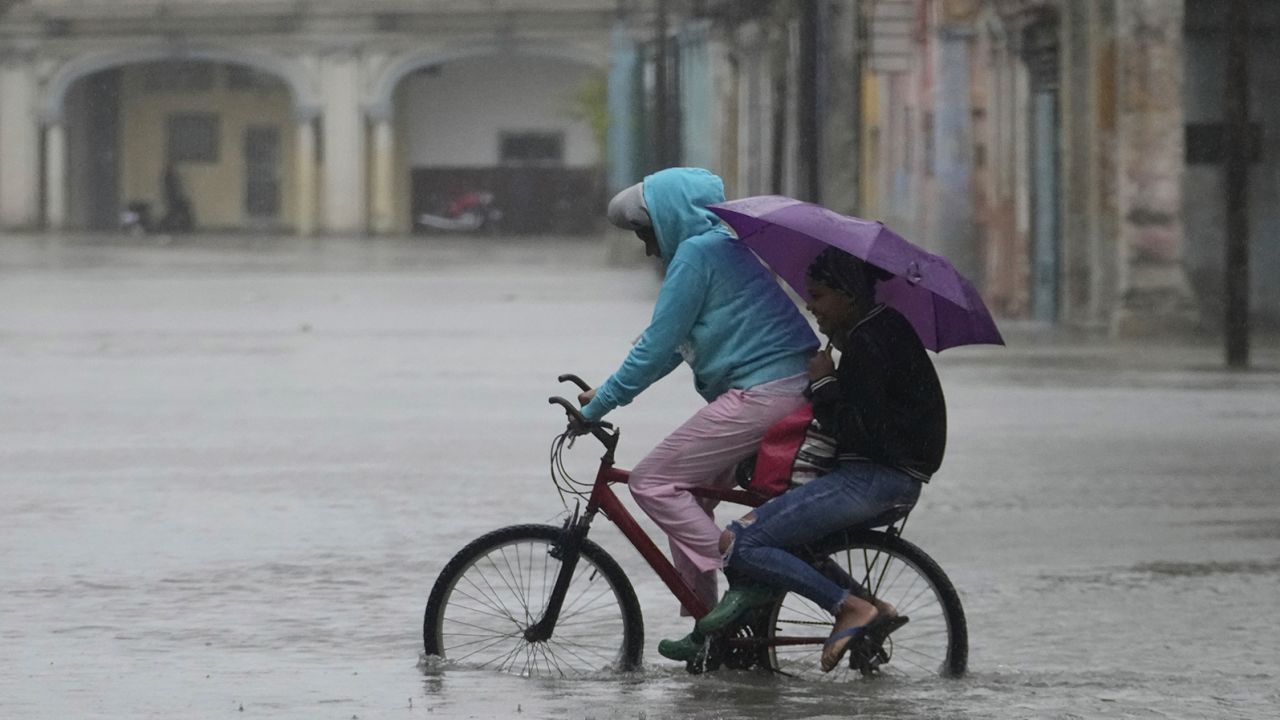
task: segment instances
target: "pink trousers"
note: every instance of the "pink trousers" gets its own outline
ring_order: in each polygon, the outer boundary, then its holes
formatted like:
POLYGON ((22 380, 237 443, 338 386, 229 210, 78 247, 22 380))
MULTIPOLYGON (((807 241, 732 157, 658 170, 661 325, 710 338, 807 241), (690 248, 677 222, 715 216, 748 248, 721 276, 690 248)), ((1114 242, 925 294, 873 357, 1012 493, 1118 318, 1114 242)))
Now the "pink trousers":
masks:
POLYGON ((668 534, 674 567, 709 608, 718 601, 716 570, 723 564, 718 545, 721 531, 714 519, 715 501, 694 498, 688 491, 690 487, 731 485, 733 466, 754 453, 766 430, 773 424, 805 403, 802 393, 807 383, 806 375, 797 375, 743 390, 730 390, 708 404, 655 447, 631 472, 629 486, 636 503, 668 534))

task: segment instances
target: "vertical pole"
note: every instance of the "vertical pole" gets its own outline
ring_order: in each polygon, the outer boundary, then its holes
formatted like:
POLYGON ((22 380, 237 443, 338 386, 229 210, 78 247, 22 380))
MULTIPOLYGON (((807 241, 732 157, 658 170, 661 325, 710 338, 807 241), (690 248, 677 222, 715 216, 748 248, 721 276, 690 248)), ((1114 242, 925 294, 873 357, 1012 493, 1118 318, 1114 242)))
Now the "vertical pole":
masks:
POLYGON ((819 80, 819 55, 820 51, 819 0, 809 0, 803 3, 800 18, 798 98, 798 152, 806 199, 814 203, 821 203, 820 163, 819 80))
POLYGON ((658 170, 671 165, 672 148, 668 147, 670 140, 669 123, 668 66, 667 19, 667 0, 657 0, 654 38, 656 55, 654 76, 655 94, 655 156, 658 162, 658 170))
POLYGON ((853 167, 848 201, 851 205, 849 209, 859 215, 863 214, 864 179, 863 175, 865 147, 863 142, 865 129, 863 116, 865 105, 863 78, 866 56, 865 28, 862 3, 856 3, 851 10, 852 32, 854 47, 852 58, 851 79, 847 79, 837 76, 832 82, 850 82, 852 89, 852 131, 850 135, 853 167))
POLYGON ((380 117, 375 120, 371 204, 371 228, 374 234, 385 235, 393 231, 394 223, 394 137, 390 117, 380 117))
POLYGON ((304 237, 314 235, 316 207, 316 140, 314 126, 315 119, 309 114, 303 113, 297 120, 296 132, 297 214, 297 234, 304 237))
POLYGON ((1229 0, 1227 11, 1227 37, 1224 118, 1225 142, 1225 199, 1227 235, 1224 279, 1226 300, 1225 335, 1226 364, 1231 368, 1246 368, 1249 363, 1249 284, 1248 169, 1251 147, 1250 138, 1248 92, 1248 62, 1250 27, 1249 0, 1229 0))
POLYGON ((66 200, 67 182, 66 141, 65 129, 61 120, 49 122, 46 128, 46 142, 45 146, 46 156, 45 174, 46 182, 46 227, 50 230, 63 230, 66 224, 67 204, 66 200))
POLYGON ((767 66, 772 86, 768 104, 771 114, 771 155, 768 165, 770 173, 769 187, 772 194, 781 194, 785 192, 784 181, 787 163, 786 158, 789 108, 788 94, 791 78, 791 34, 790 30, 791 6, 787 5, 773 16, 777 19, 775 26, 766 33, 765 37, 769 47, 767 66))

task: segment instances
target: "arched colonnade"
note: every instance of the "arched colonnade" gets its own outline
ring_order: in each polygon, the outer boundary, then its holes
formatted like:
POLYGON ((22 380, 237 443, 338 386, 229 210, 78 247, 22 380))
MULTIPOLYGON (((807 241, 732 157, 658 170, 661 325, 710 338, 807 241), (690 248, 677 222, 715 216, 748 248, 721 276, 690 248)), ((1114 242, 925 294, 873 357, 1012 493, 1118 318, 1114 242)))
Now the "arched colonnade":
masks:
POLYGON ((45 228, 55 230, 69 226, 68 189, 70 166, 67 133, 67 99, 75 83, 101 72, 142 64, 184 61, 243 66, 275 78, 288 89, 293 117, 291 174, 295 196, 291 226, 301 235, 319 232, 338 234, 387 233, 402 230, 396 210, 397 173, 396 91, 402 80, 420 70, 478 58, 545 58, 602 72, 608 66, 607 48, 560 43, 490 43, 411 49, 396 53, 368 54, 345 51, 288 56, 230 47, 153 45, 88 53, 61 63, 35 85, 33 116, 38 124, 33 133, 43 151, 32 184, 43 183, 42 205, 36 212, 45 228))

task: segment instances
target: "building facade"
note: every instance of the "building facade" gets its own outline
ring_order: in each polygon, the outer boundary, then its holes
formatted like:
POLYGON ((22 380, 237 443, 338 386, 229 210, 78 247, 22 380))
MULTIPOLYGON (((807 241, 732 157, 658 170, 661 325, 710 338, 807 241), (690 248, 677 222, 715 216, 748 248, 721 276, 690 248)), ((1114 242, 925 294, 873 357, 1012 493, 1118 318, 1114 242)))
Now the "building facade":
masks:
MULTIPOLYGON (((10 4, 0 23, 0 222, 4 228, 105 229, 116 227, 121 210, 137 202, 164 213, 176 192, 190 201, 197 226, 204 229, 267 229, 333 233, 410 232, 418 212, 434 212, 453 193, 492 188, 510 207, 557 207, 568 220, 583 215, 573 204, 598 196, 603 145, 590 120, 590 90, 604 81, 616 4, 599 0, 505 0, 480 4, 470 2, 227 0, 125 0, 91 4, 72 0, 30 0, 10 4)), ((564 230, 564 224, 536 227, 556 212, 516 213, 510 230, 564 230)))
MULTIPOLYGON (((1222 325, 1226 272, 1223 161, 1225 27, 1218 0, 500 0, 475 2, 232 0, 11 1, 0 21, 0 228, 113 228, 120 211, 136 201, 165 212, 175 196, 189 198, 198 228, 339 233, 403 233, 471 189, 495 191, 511 232, 589 232, 608 194, 665 165, 700 165, 721 173, 730 196, 782 193, 879 220, 950 259, 975 282, 998 315, 1130 335, 1222 325)), ((1280 201, 1280 82, 1276 82, 1280 0, 1253 0, 1250 45, 1249 291, 1253 316, 1267 325, 1280 323, 1280 201)))
MULTIPOLYGON (((1222 139, 1226 34, 1221 3, 1211 0, 744 0, 692 4, 679 28, 706 23, 704 57, 710 58, 714 109, 707 127, 682 117, 680 131, 715 149, 715 161, 733 194, 784 193, 878 220, 946 256, 975 281, 998 314, 1125 335, 1220 329, 1226 286, 1243 280, 1226 272, 1222 139)), ((1280 95, 1273 38, 1280 23, 1280 0, 1256 0, 1250 4, 1249 107, 1254 149, 1249 179, 1250 307, 1255 323, 1280 327, 1280 285, 1269 280, 1280 271, 1280 175, 1275 153, 1280 95)))

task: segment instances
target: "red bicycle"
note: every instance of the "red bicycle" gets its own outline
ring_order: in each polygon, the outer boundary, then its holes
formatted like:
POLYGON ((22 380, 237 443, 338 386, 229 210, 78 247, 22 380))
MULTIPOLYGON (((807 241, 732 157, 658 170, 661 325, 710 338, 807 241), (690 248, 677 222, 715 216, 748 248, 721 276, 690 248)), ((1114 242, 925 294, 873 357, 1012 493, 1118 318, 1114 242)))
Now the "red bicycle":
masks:
MULTIPOLYGON (((524 524, 497 529, 469 543, 447 563, 434 584, 425 611, 423 634, 426 655, 441 658, 447 665, 485 668, 531 676, 567 676, 639 669, 644 645, 643 615, 633 588, 622 567, 587 536, 592 522, 600 513, 620 530, 688 612, 698 618, 709 612, 615 494, 612 486, 628 482, 629 472, 613 465, 620 434, 609 422, 588 423, 571 401, 553 396, 548 402, 562 406, 570 426, 552 441, 551 472, 558 491, 586 500, 585 511, 575 510, 562 526, 524 524), (562 454, 576 436, 590 434, 606 448, 593 483, 574 481, 563 468, 562 454)), ((863 526, 848 528, 798 551, 820 570, 863 598, 887 601, 910 620, 868 656, 853 658, 829 674, 820 673, 818 660, 832 623, 831 615, 802 596, 787 592, 770 604, 747 612, 732 626, 710 638, 699 657, 688 665, 691 673, 720 668, 762 668, 786 674, 838 681, 873 673, 913 676, 960 676, 967 670, 967 626, 959 597, 943 570, 925 552, 900 537, 906 513, 898 510, 863 526)), ((765 497, 740 489, 692 489, 693 495, 753 507, 767 501, 765 497)), ((560 382, 571 381, 585 391, 590 387, 575 375, 561 375, 560 382)))

